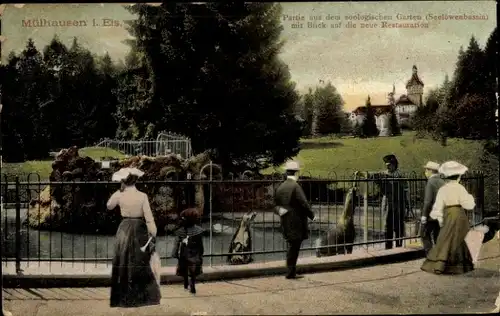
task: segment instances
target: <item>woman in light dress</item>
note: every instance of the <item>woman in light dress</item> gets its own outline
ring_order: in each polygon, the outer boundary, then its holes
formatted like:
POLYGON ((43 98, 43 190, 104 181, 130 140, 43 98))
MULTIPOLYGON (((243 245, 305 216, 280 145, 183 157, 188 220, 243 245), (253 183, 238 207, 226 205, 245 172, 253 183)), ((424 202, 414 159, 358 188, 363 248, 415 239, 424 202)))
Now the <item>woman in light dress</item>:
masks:
MULTIPOLYGON (((107 203, 107 209, 112 210, 119 206, 123 219, 119 226, 116 234, 115 253, 112 264, 112 279, 110 303, 110 307, 135 307, 160 304, 160 289, 150 264, 151 252, 140 250, 146 244, 150 236, 155 237, 157 230, 147 195, 136 189, 135 184, 137 180, 143 173, 137 169, 130 169, 131 173, 126 176, 122 176, 122 187, 111 196, 107 203)), ((113 180, 117 180, 114 175, 113 180)))
POLYGON ((473 270, 473 264, 471 255, 467 245, 465 239, 469 231, 469 221, 466 212, 474 209, 475 203, 473 196, 467 192, 464 186, 460 184, 460 178, 468 170, 466 166, 454 161, 449 161, 442 164, 438 171, 444 176, 446 182, 438 191, 430 216, 438 221, 441 228, 435 245, 429 252, 421 268, 424 271, 437 274, 462 274, 473 270))

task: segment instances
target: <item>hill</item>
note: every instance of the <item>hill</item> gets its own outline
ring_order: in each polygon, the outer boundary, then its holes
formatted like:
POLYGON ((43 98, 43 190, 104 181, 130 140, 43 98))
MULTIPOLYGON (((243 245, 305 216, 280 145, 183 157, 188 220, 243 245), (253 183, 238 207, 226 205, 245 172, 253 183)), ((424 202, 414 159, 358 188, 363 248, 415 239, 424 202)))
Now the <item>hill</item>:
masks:
MULTIPOLYGON (((414 132, 407 132, 403 135, 395 137, 382 137, 363 139, 350 137, 346 138, 326 137, 302 140, 302 149, 295 159, 299 161, 302 167, 302 174, 317 177, 323 177, 334 176, 341 177, 345 175, 349 176, 355 171, 368 171, 381 170, 385 168, 382 157, 388 154, 395 154, 399 161, 401 171, 423 173, 422 167, 429 159, 440 163, 449 160, 456 160, 466 165, 472 170, 477 170, 479 166, 479 160, 483 146, 481 142, 461 139, 449 139, 446 147, 437 142, 430 139, 417 139, 414 132)), ((266 170, 266 172, 283 171, 279 168, 266 170)))
MULTIPOLYGON (((381 158, 387 154, 396 154, 400 163, 400 169, 404 172, 414 172, 419 173, 423 172, 422 167, 428 160, 443 162, 447 160, 456 160, 466 165, 472 170, 477 170, 482 149, 482 142, 459 139, 448 139, 448 145, 443 147, 439 143, 429 139, 417 139, 414 132, 407 132, 403 135, 396 137, 383 137, 364 139, 349 137, 342 138, 334 137, 326 137, 302 140, 302 149, 296 159, 300 162, 303 169, 301 174, 324 178, 337 175, 337 177, 350 176, 355 171, 371 171, 385 169, 381 158)), ((24 177, 30 173, 38 173, 42 179, 47 179, 50 174, 52 160, 45 161, 29 161, 22 163, 5 163, 0 173, 9 175, 9 180, 14 175, 18 174, 24 177)), ((108 148, 89 147, 80 149, 80 155, 98 159, 104 156, 112 156, 118 158, 125 157, 122 153, 108 148)), ((264 170, 265 173, 275 172, 283 172, 280 168, 264 170)))

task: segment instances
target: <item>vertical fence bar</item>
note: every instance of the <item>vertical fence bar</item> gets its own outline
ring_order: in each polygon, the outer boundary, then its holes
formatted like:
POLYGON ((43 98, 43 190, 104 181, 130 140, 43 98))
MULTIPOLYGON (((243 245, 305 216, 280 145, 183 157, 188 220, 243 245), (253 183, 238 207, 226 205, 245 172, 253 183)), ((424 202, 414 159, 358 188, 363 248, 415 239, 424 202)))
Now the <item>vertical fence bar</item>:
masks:
POLYGON ((368 216, 368 182, 364 182, 366 183, 362 184, 366 186, 364 190, 363 199, 363 208, 364 220, 363 225, 364 241, 366 246, 364 247, 368 248, 368 221, 369 223, 368 216))
POLYGON ((20 211, 21 213, 20 194, 19 189, 20 183, 19 178, 20 177, 16 176, 15 183, 15 203, 16 217, 15 224, 16 228, 15 235, 15 246, 16 264, 15 262, 16 269, 16 273, 21 273, 22 271, 20 266, 21 264, 21 232, 20 234, 21 226, 21 216, 20 211))
POLYGON ((213 169, 213 165, 211 160, 210 163, 210 170, 209 199, 209 219, 210 231, 209 242, 210 242, 209 246, 210 256, 210 267, 214 266, 213 265, 213 219, 212 198, 213 200, 212 194, 213 184, 212 186, 213 169))

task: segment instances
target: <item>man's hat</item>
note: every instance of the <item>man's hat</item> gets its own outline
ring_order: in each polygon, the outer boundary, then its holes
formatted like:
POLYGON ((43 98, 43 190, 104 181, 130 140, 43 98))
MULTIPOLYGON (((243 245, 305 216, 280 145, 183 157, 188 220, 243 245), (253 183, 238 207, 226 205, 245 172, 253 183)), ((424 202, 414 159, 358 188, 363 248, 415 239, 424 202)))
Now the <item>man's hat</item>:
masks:
POLYGON ((296 171, 300 170, 300 167, 298 162, 294 161, 288 161, 285 165, 284 169, 287 170, 292 171, 296 171))
POLYGON ((438 163, 432 161, 428 161, 426 165, 425 164, 424 169, 435 170, 433 171, 438 171, 440 166, 438 163))
POLYGON ((391 154, 384 156, 383 159, 384 163, 387 164, 398 164, 398 161, 395 155, 391 154))

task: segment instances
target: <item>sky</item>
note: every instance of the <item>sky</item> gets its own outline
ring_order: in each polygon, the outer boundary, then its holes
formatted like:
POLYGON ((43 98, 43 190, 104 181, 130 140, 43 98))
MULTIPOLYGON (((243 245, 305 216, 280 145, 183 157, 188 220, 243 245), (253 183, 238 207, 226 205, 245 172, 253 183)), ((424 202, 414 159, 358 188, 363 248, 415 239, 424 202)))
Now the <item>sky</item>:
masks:
MULTIPOLYGON (((411 75, 413 65, 417 66, 419 75, 425 85, 424 93, 440 84, 446 74, 452 76, 460 46, 467 47, 470 37, 474 35, 482 48, 496 25, 496 1, 444 1, 392 2, 321 2, 283 3, 282 21, 283 27, 282 37, 285 43, 280 56, 289 66, 292 77, 301 93, 324 82, 331 81, 343 97, 346 110, 351 110, 363 104, 369 94, 373 104, 386 104, 386 96, 395 84, 396 96, 406 93, 405 86, 411 75), (418 23, 422 28, 382 28, 382 20, 391 23, 418 23), (310 16, 320 16, 314 23, 325 23, 327 29, 307 28, 310 16), (347 28, 348 16, 355 20, 358 16, 369 17, 370 21, 351 20, 358 26, 354 28, 347 28), (472 20, 458 20, 449 18, 464 15, 483 18, 472 20), (306 20, 294 22, 302 23, 303 28, 292 28, 293 17, 306 20), (371 28, 361 28, 361 22, 371 24, 371 28), (328 14, 332 19, 326 20, 328 14)), ((65 44, 70 45, 75 35, 81 44, 98 54, 108 53, 115 59, 122 59, 130 49, 122 41, 130 36, 121 23, 134 17, 120 4, 116 3, 95 4, 9 4, 3 7, 2 22, 2 59, 3 63, 11 50, 22 51, 28 38, 32 37, 39 48, 47 45, 56 33, 65 44), (61 20, 79 20, 78 26, 40 27, 28 26, 27 21, 32 19, 61 20), (119 21, 113 26, 111 20, 119 21)))

